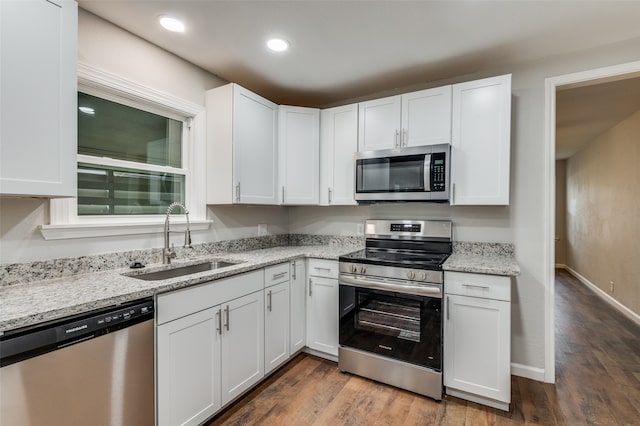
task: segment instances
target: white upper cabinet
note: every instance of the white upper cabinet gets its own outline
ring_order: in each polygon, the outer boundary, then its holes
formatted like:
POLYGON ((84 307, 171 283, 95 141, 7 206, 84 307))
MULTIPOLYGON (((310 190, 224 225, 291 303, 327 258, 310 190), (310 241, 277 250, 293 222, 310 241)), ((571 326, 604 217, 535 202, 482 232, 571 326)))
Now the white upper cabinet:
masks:
POLYGON ((355 168, 354 155, 357 150, 358 132, 358 103, 344 106, 322 110, 320 114, 320 205, 357 205, 354 198, 355 176, 355 168))
POLYGON ((447 143, 451 141, 451 86, 445 86, 359 103, 359 118, 358 151, 365 151, 447 143))
POLYGON ((359 103, 359 116, 358 151, 365 151, 396 148, 399 147, 400 133, 401 105, 401 96, 393 96, 359 103))
POLYGON ((511 108, 511 74, 453 85, 452 125, 452 145, 451 176, 452 188, 451 205, 509 205, 510 136, 511 108))
POLYGON ((31 1, 0 1, 0 118, 0 195, 15 195, 57 197, 70 197, 76 195, 77 101, 77 1, 63 0, 54 3, 43 0, 31 1))
POLYGON ((418 146, 446 143, 451 142, 451 85, 435 88, 402 95, 402 110, 401 143, 403 147, 418 146))
POLYGON ((319 201, 319 110, 314 108, 307 108, 291 106, 279 106, 279 159, 280 203, 298 205, 317 205, 319 201))
POLYGON ((277 204, 279 195, 277 190, 278 106, 238 85, 233 83, 207 91, 206 97, 207 121, 207 204, 277 204))

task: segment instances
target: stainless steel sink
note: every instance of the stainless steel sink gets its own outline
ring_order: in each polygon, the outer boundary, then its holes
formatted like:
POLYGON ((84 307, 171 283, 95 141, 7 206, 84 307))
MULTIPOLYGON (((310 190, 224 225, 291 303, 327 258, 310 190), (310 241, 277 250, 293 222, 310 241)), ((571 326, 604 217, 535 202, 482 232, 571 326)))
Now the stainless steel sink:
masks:
POLYGON ((201 272, 219 269, 228 267, 238 264, 233 262, 221 261, 208 261, 208 262, 185 266, 168 269, 154 272, 150 272, 132 275, 127 274, 127 276, 138 279, 150 281, 161 280, 184 276, 201 272))

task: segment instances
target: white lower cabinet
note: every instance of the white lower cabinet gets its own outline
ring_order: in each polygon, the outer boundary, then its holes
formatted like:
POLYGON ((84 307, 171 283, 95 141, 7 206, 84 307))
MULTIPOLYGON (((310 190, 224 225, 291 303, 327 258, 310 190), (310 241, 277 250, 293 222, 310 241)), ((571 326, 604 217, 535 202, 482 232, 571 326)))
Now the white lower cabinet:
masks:
POLYGON ((157 328, 157 420, 159 425, 197 425, 211 416, 221 407, 220 370, 220 336, 216 330, 218 326, 218 308, 211 308, 172 321, 157 328))
POLYGON ((334 357, 338 356, 338 338, 339 334, 338 313, 339 307, 338 261, 334 261, 310 259, 309 264, 308 295, 307 304, 307 346, 311 349, 334 357))
POLYGON ((265 295, 265 310, 264 314, 265 318, 264 324, 265 332, 264 352, 265 366, 265 374, 269 373, 285 362, 289 358, 290 352, 290 347, 289 343, 290 335, 290 282, 288 281, 264 289, 265 295))
POLYGON ((444 383, 447 394, 508 411, 511 397, 510 380, 510 277, 451 272, 445 272, 444 355, 444 383))
POLYGON ((223 405, 231 401, 260 380, 264 375, 264 329, 263 292, 259 291, 231 301, 221 307, 220 313, 223 317, 222 322, 221 363, 222 401, 223 405))
POLYGON ((297 259, 292 261, 290 267, 291 271, 290 290, 290 354, 292 355, 306 346, 306 263, 305 259, 297 259))
POLYGON ((259 270, 193 287, 159 295, 157 302, 156 330, 157 425, 197 425, 210 417, 223 406, 250 388, 264 377, 264 272, 259 270))

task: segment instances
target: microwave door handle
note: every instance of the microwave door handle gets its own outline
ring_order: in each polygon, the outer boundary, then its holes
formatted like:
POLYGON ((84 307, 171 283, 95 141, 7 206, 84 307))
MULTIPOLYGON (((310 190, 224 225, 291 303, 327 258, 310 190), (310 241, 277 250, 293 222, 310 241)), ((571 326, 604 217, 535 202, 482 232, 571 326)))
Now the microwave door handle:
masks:
POLYGON ((425 192, 429 192, 432 190, 431 185, 431 154, 427 154, 425 155, 424 166, 424 180, 425 192))

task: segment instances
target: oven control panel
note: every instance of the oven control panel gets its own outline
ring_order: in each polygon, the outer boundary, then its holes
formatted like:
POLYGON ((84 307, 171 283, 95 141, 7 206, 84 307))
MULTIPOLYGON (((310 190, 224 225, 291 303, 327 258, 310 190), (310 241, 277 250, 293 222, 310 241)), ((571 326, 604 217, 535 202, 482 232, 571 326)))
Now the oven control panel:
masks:
POLYGON ((344 262, 340 262, 339 269, 341 274, 345 274, 366 276, 374 278, 386 278, 400 280, 405 280, 433 284, 443 284, 443 272, 434 270, 425 270, 379 265, 344 262))

